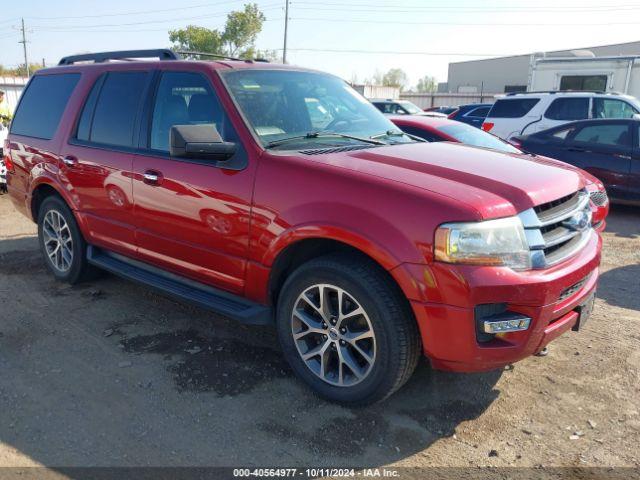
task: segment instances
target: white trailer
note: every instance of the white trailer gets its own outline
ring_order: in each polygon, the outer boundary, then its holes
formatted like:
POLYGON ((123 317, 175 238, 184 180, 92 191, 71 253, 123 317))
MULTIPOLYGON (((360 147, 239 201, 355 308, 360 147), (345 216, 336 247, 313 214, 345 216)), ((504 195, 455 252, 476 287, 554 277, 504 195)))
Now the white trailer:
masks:
POLYGON ((591 91, 611 91, 624 93, 640 98, 640 56, 627 56, 587 57, 579 56, 577 57, 552 57, 532 58, 530 65, 528 91, 586 90, 591 91))

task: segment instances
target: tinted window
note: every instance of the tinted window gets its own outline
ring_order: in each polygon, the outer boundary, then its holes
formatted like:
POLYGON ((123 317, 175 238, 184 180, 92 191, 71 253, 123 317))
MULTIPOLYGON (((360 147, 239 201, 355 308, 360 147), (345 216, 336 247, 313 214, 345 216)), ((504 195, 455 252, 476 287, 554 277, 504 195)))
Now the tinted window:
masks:
POLYGON ((70 74, 42 75, 34 77, 24 93, 12 122, 11 133, 22 135, 47 139, 53 138, 67 103, 80 77, 78 73, 70 74))
POLYGON ((465 116, 482 118, 486 117, 492 107, 480 107, 473 109, 465 116))
POLYGON ((488 148, 509 153, 521 153, 516 148, 494 136, 481 130, 463 123, 442 126, 437 129, 456 139, 461 143, 474 146, 488 148))
POLYGON ((224 140, 229 140, 229 129, 225 121, 222 107, 207 80, 201 74, 184 72, 167 72, 163 74, 157 90, 153 114, 150 142, 150 147, 156 150, 169 151, 170 130, 173 125, 180 125, 209 124, 215 127, 224 140))
POLYGON ((594 125, 586 126, 577 132, 573 139, 576 142, 584 142, 618 146, 629 146, 631 142, 628 125, 624 124, 610 124, 606 125, 594 125))
POLYGON ((634 114, 639 113, 629 104, 621 100, 605 98, 593 98, 593 118, 632 118, 634 114))
POLYGON ((556 98, 551 104, 545 113, 546 118, 557 120, 578 120, 588 118, 589 104, 589 98, 556 98))
POLYGON ((147 76, 147 72, 109 72, 106 77, 96 104, 89 140, 92 142, 110 145, 131 147, 133 144, 134 126, 139 105, 141 101, 147 76))
POLYGON ((104 79, 104 75, 96 81, 85 103, 78 125, 76 136, 77 139, 81 140, 88 141, 90 137, 91 125, 91 121, 100 90, 104 79))
POLYGON ((430 142, 444 141, 444 138, 437 135, 431 132, 417 128, 409 126, 398 126, 401 130, 408 134, 416 136, 430 142))
POLYGON ((548 136, 555 139, 562 140, 566 139, 569 134, 576 128, 574 127, 569 127, 571 128, 567 128, 559 130, 554 131, 546 135, 548 136))
POLYGON ((596 91, 605 91, 607 84, 607 75, 585 75, 583 76, 565 76, 561 77, 560 90, 596 91))
POLYGON ((496 101, 490 111, 489 117, 498 118, 519 118, 525 116, 540 100, 536 98, 518 98, 514 99, 503 99, 496 101))

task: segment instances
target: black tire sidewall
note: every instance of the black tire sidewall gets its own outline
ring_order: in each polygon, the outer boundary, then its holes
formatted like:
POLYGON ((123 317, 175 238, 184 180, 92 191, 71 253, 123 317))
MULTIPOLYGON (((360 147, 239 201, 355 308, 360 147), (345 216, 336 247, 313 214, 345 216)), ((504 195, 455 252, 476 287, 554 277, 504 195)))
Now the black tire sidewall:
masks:
POLYGON ((277 327, 279 340, 285 357, 298 377, 311 386, 313 390, 326 399, 347 404, 369 404, 386 396, 386 392, 392 389, 393 385, 395 363, 394 358, 399 347, 394 342, 394 333, 389 322, 384 322, 385 304, 369 291, 366 284, 347 268, 334 267, 326 265, 310 265, 301 267, 285 282, 279 299, 277 313, 277 327), (299 294, 311 286, 320 283, 327 283, 344 289, 356 300, 367 313, 372 325, 376 340, 376 356, 373 369, 364 380, 350 387, 341 387, 328 384, 315 375, 306 365, 298 352, 292 336, 291 327, 291 314, 299 294))
POLYGON ((77 224, 76 220, 72 212, 63 200, 55 196, 49 196, 43 202, 38 213, 38 237, 40 249, 47 269, 52 273, 57 280, 70 283, 74 283, 79 280, 86 266, 86 244, 77 224), (43 221, 47 212, 54 210, 63 216, 69 227, 73 243, 73 256, 71 267, 66 272, 62 272, 55 268, 47 254, 44 244, 43 229, 43 221))

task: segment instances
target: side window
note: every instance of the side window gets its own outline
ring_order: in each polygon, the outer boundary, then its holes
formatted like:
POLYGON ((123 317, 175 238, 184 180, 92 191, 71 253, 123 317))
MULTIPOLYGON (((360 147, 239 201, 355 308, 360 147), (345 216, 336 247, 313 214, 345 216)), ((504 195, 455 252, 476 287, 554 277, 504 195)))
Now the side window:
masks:
POLYGON ((606 91, 608 75, 577 75, 573 76, 561 76, 560 90, 589 91, 606 91))
POLYGON ((552 139, 555 139, 561 141, 565 140, 570 133, 574 131, 574 127, 570 127, 572 128, 567 128, 559 130, 553 132, 546 135, 552 139))
POLYGON ((621 100, 597 97, 593 99, 593 118, 632 118, 634 114, 639 113, 629 104, 621 100))
POLYGON ((134 129, 137 115, 147 79, 147 72, 109 72, 96 83, 85 104, 78 127, 77 139, 107 145, 129 147, 133 146, 134 129), (94 103, 96 108, 91 108, 94 103), (92 121, 88 118, 92 116, 92 121))
POLYGON ((173 125, 211 124, 216 127, 223 139, 229 140, 230 131, 225 132, 225 116, 218 99, 205 77, 198 73, 182 72, 164 72, 159 83, 155 99, 150 136, 150 148, 157 150, 168 152, 170 130, 173 125))
POLYGON ((71 95, 80 78, 80 73, 71 73, 67 74, 39 75, 32 79, 23 95, 11 125, 11 134, 47 139, 52 139, 57 129, 64 110, 71 95))
POLYGON ((401 126, 400 129, 406 133, 421 138, 430 142, 438 141, 442 141, 443 139, 427 131, 419 129, 414 127, 406 126, 401 126))
POLYGON ((549 119, 558 120, 579 120, 588 118, 589 106, 589 98, 573 98, 568 97, 564 98, 558 98, 553 101, 546 111, 544 116, 549 119))
POLYGON ((539 102, 540 98, 518 98, 514 99, 498 99, 491 109, 488 116, 494 118, 519 118, 523 117, 531 111, 535 105, 539 102))
POLYGON ((616 124, 596 125, 592 125, 586 126, 577 132, 573 138, 573 142, 579 142, 594 143, 612 146, 630 146, 631 142, 629 128, 627 124, 617 123, 616 124))
POLYGON ((466 116, 471 117, 481 118, 485 118, 489 112, 491 108, 492 107, 479 107, 470 111, 466 116))

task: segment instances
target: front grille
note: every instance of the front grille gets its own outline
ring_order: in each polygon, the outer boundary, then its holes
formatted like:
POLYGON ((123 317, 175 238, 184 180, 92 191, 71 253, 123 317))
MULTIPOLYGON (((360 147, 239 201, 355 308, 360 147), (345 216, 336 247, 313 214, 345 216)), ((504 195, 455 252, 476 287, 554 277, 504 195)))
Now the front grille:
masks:
POLYGON ((582 190, 544 204, 539 205, 523 212, 519 215, 525 228, 525 232, 530 249, 533 268, 546 268, 561 262, 578 252, 587 242, 592 232, 591 219, 591 212, 589 204, 589 196, 586 191, 582 190))
POLYGON ((594 191, 590 193, 591 202, 592 201, 596 206, 600 207, 606 205, 608 201, 608 197, 606 191, 594 191))

